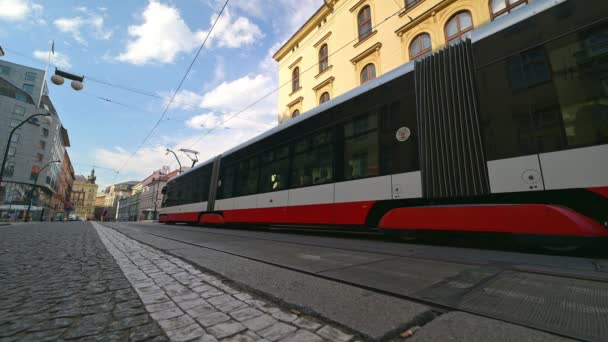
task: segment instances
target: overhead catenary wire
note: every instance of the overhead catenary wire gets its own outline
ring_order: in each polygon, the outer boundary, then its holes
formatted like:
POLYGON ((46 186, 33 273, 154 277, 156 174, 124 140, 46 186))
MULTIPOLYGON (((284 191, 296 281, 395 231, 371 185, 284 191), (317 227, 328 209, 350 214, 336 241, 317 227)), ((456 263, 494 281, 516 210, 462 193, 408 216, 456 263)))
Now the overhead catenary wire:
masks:
POLYGON ((201 52, 222 15, 230 0, 226 0, 219 13, 215 19, 210 29, 207 33, 204 39, 190 64, 179 83, 170 100, 167 104, 163 112, 160 117, 155 124, 142 141, 137 148, 127 159, 123 165, 119 169, 119 171, 123 169, 137 152, 138 152, 161 122, 167 113, 170 107, 186 79, 201 52))
MULTIPOLYGON (((207 131, 201 137, 191 144, 189 148, 191 148, 200 142, 203 138, 216 129, 222 126, 236 117, 240 117, 240 115, 279 90, 284 87, 290 84, 292 80, 288 80, 271 91, 265 94, 251 104, 247 106, 243 109, 232 115, 207 131)), ((372 30, 377 28, 381 25, 388 21, 388 20, 402 12, 402 8, 399 6, 399 10, 393 13, 375 25, 371 27, 372 30)), ((347 42, 343 45, 328 55, 330 57, 336 54, 360 38, 358 36, 353 39, 347 42)), ((318 63, 314 63, 307 68, 300 72, 300 76, 318 66, 318 63)))

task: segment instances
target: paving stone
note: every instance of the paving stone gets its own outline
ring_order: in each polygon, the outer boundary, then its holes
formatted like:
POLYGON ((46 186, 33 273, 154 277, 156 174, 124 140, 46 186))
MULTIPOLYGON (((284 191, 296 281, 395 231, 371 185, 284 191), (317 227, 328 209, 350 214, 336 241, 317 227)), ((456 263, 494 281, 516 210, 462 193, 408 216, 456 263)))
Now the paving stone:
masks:
POLYGON ((292 322, 292 324, 293 324, 301 328, 302 328, 314 331, 320 328, 323 325, 318 323, 302 317, 301 317, 292 322))
POLYGON ((256 332, 261 336, 271 341, 276 341, 287 336, 297 330, 297 328, 282 322, 278 322, 264 329, 256 332))
POLYGON ((189 301, 187 301, 176 303, 182 310, 187 310, 202 305, 207 304, 209 303, 205 300, 201 298, 199 298, 189 301))
POLYGON ((250 319, 259 316, 263 314, 262 312, 253 308, 248 307, 248 308, 241 309, 231 312, 230 311, 230 316, 232 316, 235 320, 240 321, 242 321, 250 319))
POLYGON ((246 293, 238 293, 233 295, 234 297, 242 301, 246 301, 252 299, 252 296, 246 293))
POLYGON ((152 304, 156 304, 165 302, 171 300, 163 293, 156 293, 154 294, 147 295, 141 296, 141 298, 142 302, 147 305, 152 304))
POLYGON ((223 342, 255 342, 259 339, 257 339, 248 335, 243 334, 239 334, 220 340, 223 342))
POLYGON ((230 312, 238 310, 243 308, 247 308, 248 306, 246 303, 236 300, 229 302, 216 306, 217 309, 224 312, 230 312))
POLYGON ((220 296, 225 295, 225 293, 216 289, 212 290, 211 290, 199 293, 200 297, 207 299, 208 299, 220 296))
POLYGON ((280 342, 322 342, 325 340, 319 336, 307 330, 305 330, 301 329, 294 334, 280 340, 280 342))
POLYGON ((99 314, 84 316, 78 321, 76 325, 67 330, 64 336, 66 339, 83 337, 97 334, 101 333, 105 328, 110 318, 110 314, 106 313, 101 313, 99 314))
POLYGON ((196 293, 206 292, 207 291, 214 290, 215 288, 211 286, 207 285, 201 285, 192 288, 192 291, 196 293))
POLYGON ((56 318, 44 321, 43 321, 29 328, 28 331, 32 332, 53 330, 56 329, 65 328, 69 326, 74 322, 74 318, 56 318))
POLYGON ((165 310, 170 308, 174 308, 176 307, 175 303, 171 301, 167 301, 162 303, 147 305, 145 307, 148 312, 155 312, 165 310))
POLYGON ((180 328, 173 330, 167 331, 167 335, 171 341, 178 341, 176 342, 188 341, 205 335, 205 331, 196 323, 191 325, 180 328))
POLYGON ((235 300, 230 296, 225 294, 223 295, 206 300, 211 304, 215 306, 230 302, 235 300))
POLYGON ((185 310, 187 314, 194 318, 195 318, 212 313, 217 311, 214 307, 208 304, 204 304, 188 310, 185 310))
POLYGON ((252 319, 246 320, 242 322, 247 328, 253 331, 258 331, 270 326, 276 323, 277 321, 272 317, 268 315, 263 315, 252 319))
POLYGON ((243 331, 247 328, 239 322, 231 321, 226 321, 228 322, 220 323, 209 328, 208 329, 209 333, 210 333, 219 339, 233 335, 234 335, 243 331))
POLYGON ((199 323, 205 327, 207 327, 230 320, 230 316, 227 315, 221 312, 216 312, 198 317, 196 319, 199 323))
POLYGON ((143 314, 141 315, 123 318, 119 320, 111 322, 108 326, 108 331, 115 331, 122 330, 137 326, 146 324, 151 321, 149 314, 143 314))
POLYGON ((163 335, 163 331, 160 328, 156 323, 151 323, 142 325, 131 328, 129 338, 130 340, 135 342, 149 339, 156 336, 163 335))
POLYGON ((272 316, 277 319, 288 323, 295 321, 298 317, 297 315, 289 313, 282 311, 279 311, 272 313, 272 316))
POLYGON ((183 315, 181 316, 172 318, 164 320, 157 321, 158 324, 166 331, 172 330, 187 326, 195 323, 195 322, 192 318, 187 315, 183 315))
POLYGON ((200 298, 199 295, 193 292, 188 292, 190 293, 187 293, 175 296, 170 296, 174 302, 178 303, 179 302, 194 300, 200 298))
POLYGON ((143 305, 135 308, 126 308, 121 310, 117 310, 116 307, 113 311, 113 316, 116 318, 124 318, 147 313, 147 312, 144 306, 143 305))
POLYGON ((327 325, 317 331, 317 334, 326 339, 333 341, 338 341, 343 342, 350 341, 353 337, 353 335, 350 335, 330 326, 327 325))
POLYGON ((171 308, 160 311, 150 313, 151 317, 155 320, 159 321, 168 319, 180 316, 184 314, 184 312, 180 309, 176 307, 172 307, 174 308, 171 308))

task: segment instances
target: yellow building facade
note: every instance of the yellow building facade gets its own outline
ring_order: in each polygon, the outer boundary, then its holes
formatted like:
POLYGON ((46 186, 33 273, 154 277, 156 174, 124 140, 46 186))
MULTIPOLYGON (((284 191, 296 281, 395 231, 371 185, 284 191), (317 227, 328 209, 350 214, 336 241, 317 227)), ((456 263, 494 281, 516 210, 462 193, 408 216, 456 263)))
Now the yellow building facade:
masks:
POLYGON ((77 176, 73 184, 71 197, 74 208, 74 212, 71 214, 83 219, 93 219, 96 201, 98 186, 95 182, 94 173, 88 179, 83 176, 77 176))
POLYGON ((372 79, 388 72, 406 63, 440 49, 449 43, 467 37, 472 30, 514 10, 525 10, 525 5, 533 0, 326 0, 316 13, 272 56, 279 63, 279 123, 303 113, 372 79))

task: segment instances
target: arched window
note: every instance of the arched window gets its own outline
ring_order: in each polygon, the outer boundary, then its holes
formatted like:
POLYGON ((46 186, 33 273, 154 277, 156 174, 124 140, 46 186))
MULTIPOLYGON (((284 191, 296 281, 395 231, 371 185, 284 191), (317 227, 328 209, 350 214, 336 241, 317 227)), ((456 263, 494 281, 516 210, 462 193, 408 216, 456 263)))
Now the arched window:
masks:
POLYGON ((370 63, 371 64, 368 64, 363 68, 361 72, 360 77, 361 84, 363 84, 367 82, 376 78, 376 70, 375 65, 370 63))
POLYGON ((467 32, 473 30, 473 23, 472 18, 470 12, 466 11, 462 11, 454 15, 447 23, 445 27, 445 34, 447 43, 456 42, 462 39, 467 36, 462 36, 467 32))
POLYGON ((493 20, 499 17, 507 14, 514 10, 519 9, 528 3, 528 0, 490 0, 490 8, 493 20))
POLYGON ((414 6, 418 3, 422 1, 423 0, 405 0, 405 8, 408 9, 414 6))
POLYGON ((358 31, 359 39, 361 40, 365 38, 372 33, 371 9, 369 5, 368 5, 361 9, 358 15, 358 31))
POLYGON ((299 67, 297 67, 293 70, 292 75, 292 92, 294 92, 300 89, 299 77, 300 73, 299 71, 299 67))
POLYGON ((319 73, 323 72, 324 71, 328 68, 329 64, 328 63, 328 48, 327 44, 322 45, 322 46, 319 51, 319 73))
POLYGON ((423 33, 418 35, 414 38, 410 44, 409 49, 409 55, 411 60, 418 58, 423 57, 430 54, 432 50, 430 35, 427 33, 423 33))
POLYGON ((295 110, 294 110, 292 114, 292 118, 295 118, 296 116, 300 115, 300 111, 297 109, 295 110))
POLYGON ((319 102, 321 104, 322 104, 330 100, 330 96, 328 92, 324 92, 321 96, 319 102))

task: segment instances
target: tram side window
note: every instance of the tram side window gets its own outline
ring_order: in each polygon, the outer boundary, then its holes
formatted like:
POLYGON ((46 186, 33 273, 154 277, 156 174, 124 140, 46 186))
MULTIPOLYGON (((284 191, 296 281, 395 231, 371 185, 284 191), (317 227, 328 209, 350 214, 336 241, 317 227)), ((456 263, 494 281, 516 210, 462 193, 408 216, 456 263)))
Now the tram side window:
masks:
POLYGON ((608 143, 608 24, 602 24, 592 28, 574 33, 546 44, 545 47, 547 62, 551 69, 551 82, 546 86, 530 90, 530 96, 532 116, 537 133, 537 141, 539 152, 548 152, 571 148, 595 145, 608 143))
POLYGON ((254 157, 240 162, 239 165, 237 181, 237 187, 236 187, 239 196, 251 195, 257 193, 258 189, 259 169, 259 161, 258 157, 254 157))
POLYGON ((192 202, 203 202, 208 200, 209 189, 210 177, 210 171, 211 165, 207 165, 192 172, 193 178, 193 182, 191 190, 193 194, 192 197, 192 202))
POLYGON ((367 114, 354 119, 344 125, 344 135, 345 139, 344 146, 344 179, 347 180, 379 175, 378 136, 378 118, 376 114, 367 114))
POLYGON ((260 192, 268 192, 286 189, 287 185, 289 170, 289 146, 283 146, 283 147, 263 153, 261 157, 262 161, 260 173, 261 173, 260 184, 260 192))
POLYGON ((333 139, 332 131, 328 130, 297 141, 293 146, 293 153, 291 175, 291 187, 294 188, 306 186, 325 184, 334 181, 334 150, 332 145, 333 139))
POLYGON ((218 198, 223 199, 230 198, 234 196, 233 192, 234 186, 235 166, 231 166, 222 169, 220 174, 219 183, 218 198))

